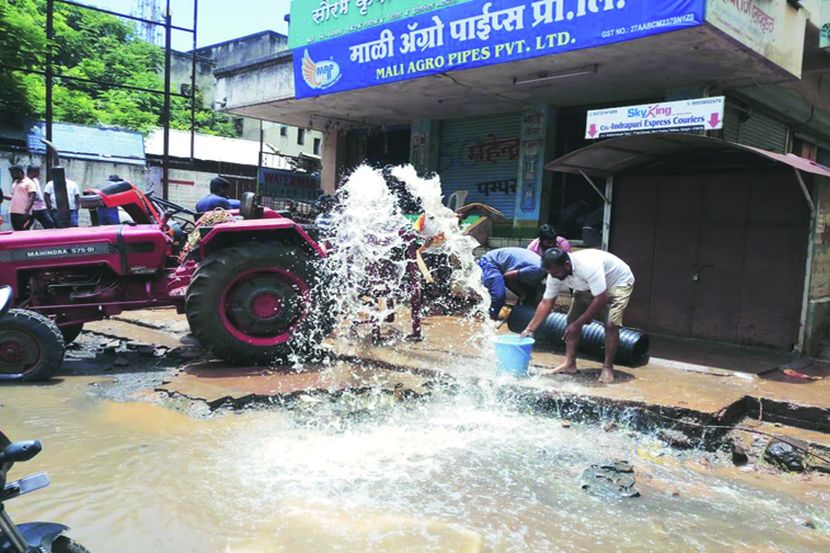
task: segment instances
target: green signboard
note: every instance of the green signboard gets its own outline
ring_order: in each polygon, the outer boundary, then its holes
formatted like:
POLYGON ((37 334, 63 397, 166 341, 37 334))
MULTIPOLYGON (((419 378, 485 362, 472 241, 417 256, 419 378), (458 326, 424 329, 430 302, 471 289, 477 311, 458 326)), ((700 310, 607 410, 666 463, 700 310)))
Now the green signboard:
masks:
POLYGON ((288 48, 298 48, 316 42, 340 36, 392 21, 466 2, 470 0, 292 0, 288 48))
POLYGON ((820 48, 825 48, 830 49, 830 0, 822 0, 821 5, 821 17, 819 21, 820 35, 820 48))

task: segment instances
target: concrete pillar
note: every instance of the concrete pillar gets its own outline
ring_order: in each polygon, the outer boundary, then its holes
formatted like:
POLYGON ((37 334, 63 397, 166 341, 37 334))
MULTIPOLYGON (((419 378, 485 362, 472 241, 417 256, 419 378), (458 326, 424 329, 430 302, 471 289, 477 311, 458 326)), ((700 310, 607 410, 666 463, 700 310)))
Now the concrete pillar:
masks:
POLYGON ((549 126, 555 126, 555 110, 548 106, 537 106, 536 108, 522 113, 516 201, 513 224, 514 228, 521 229, 535 230, 538 226, 541 212, 543 183, 545 178, 544 164, 549 161, 548 154, 552 149, 549 144, 552 140, 549 130, 549 126))
POLYGON ((439 153, 439 136, 440 122, 428 119, 412 121, 411 126, 410 155, 410 162, 419 172, 423 173, 437 170, 439 153))
POLYGON ((324 135, 322 152, 321 185, 322 192, 325 194, 333 194, 336 189, 341 171, 346 157, 346 139, 345 132, 340 132, 335 130, 331 130, 324 135))
POLYGON ((812 242, 812 259, 807 268, 811 272, 805 282, 807 288, 806 299, 802 333, 804 342, 796 347, 805 355, 824 357, 830 354, 830 178, 806 175, 804 177, 808 184, 812 181, 812 196, 816 209, 816 219, 809 238, 812 242))

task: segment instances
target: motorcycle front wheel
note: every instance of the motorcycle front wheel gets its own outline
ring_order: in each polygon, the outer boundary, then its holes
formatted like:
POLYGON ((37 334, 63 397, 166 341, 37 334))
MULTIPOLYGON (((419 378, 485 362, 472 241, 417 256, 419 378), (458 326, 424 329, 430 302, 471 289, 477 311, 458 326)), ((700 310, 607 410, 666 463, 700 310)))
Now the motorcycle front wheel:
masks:
POLYGON ((90 553, 89 550, 65 536, 59 536, 53 543, 51 549, 52 553, 90 553))

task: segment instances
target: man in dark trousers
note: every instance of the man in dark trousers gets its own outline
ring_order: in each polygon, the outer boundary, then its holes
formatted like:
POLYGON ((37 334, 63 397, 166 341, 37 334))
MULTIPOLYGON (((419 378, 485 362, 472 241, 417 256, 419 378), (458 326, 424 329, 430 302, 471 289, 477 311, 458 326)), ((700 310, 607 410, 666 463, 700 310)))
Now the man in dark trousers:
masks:
POLYGON ((23 168, 19 166, 11 166, 9 170, 13 181, 10 210, 11 221, 13 229, 17 231, 30 229, 30 222, 33 206, 37 198, 37 185, 25 175, 23 168))
POLYGON ((496 320, 506 300, 506 292, 508 288, 516 294, 521 302, 535 300, 538 287, 547 274, 542 268, 540 256, 526 249, 517 247, 508 247, 488 251, 479 261, 479 265, 482 271, 482 283, 487 289, 490 295, 491 301, 489 313, 491 319, 496 320))
POLYGON ((44 229, 54 228, 55 225, 45 203, 42 188, 39 180, 40 172, 40 168, 36 166, 29 166, 27 169, 27 177, 34 182, 37 187, 37 197, 32 209, 32 219, 29 223, 29 227, 31 228, 35 220, 39 222, 44 229))

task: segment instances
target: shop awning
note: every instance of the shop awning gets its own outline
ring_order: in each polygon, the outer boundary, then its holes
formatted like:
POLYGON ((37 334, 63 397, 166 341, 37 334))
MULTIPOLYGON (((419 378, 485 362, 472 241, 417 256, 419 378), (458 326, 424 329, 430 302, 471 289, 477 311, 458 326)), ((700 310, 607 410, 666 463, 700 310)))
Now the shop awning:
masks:
POLYGON ((597 176, 608 176, 620 174, 650 174, 734 170, 750 165, 757 169, 762 167, 779 168, 784 164, 797 170, 830 178, 830 168, 792 154, 781 154, 754 147, 738 144, 700 135, 682 134, 652 134, 628 136, 604 140, 569 153, 545 165, 546 170, 597 176))

